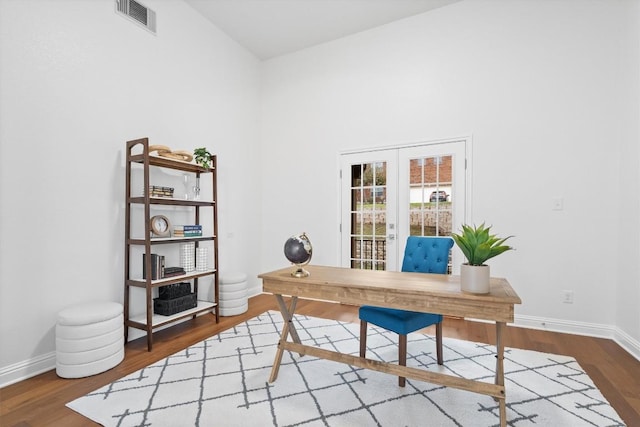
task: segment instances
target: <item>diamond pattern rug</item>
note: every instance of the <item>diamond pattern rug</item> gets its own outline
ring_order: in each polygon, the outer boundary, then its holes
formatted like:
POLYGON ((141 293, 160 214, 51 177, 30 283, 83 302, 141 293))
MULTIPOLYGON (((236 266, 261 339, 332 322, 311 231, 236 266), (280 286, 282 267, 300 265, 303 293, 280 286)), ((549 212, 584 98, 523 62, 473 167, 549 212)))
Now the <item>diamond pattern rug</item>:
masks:
MULTIPOLYGON (((68 407, 105 426, 332 426, 499 426, 498 405, 491 397, 408 379, 405 389, 398 387, 396 377, 335 362, 285 352, 277 381, 269 385, 268 380, 282 324, 281 313, 270 311, 188 348, 69 403, 68 407)), ((508 426, 625 426, 620 418, 576 361, 571 357, 507 348, 505 352, 505 378, 508 426)), ((444 366, 436 365, 435 338, 413 332, 408 336, 407 365, 493 383, 495 364, 495 346, 444 338, 444 366)), ((358 355, 360 325, 296 315, 295 324, 303 343, 349 354, 358 355)), ((397 335, 370 325, 367 358, 397 362, 397 335)))

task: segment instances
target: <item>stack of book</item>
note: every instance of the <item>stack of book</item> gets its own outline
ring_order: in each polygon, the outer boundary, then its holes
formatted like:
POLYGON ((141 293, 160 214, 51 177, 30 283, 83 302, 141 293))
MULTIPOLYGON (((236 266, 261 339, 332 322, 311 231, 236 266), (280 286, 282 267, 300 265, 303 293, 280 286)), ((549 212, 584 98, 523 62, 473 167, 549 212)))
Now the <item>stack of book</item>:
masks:
POLYGON ((186 274, 185 273, 185 269, 181 267, 166 267, 165 266, 163 278, 170 277, 186 274))
POLYGON ((174 189, 175 188, 169 187, 151 185, 149 188, 149 193, 151 197, 173 197, 174 189))
MULTIPOLYGON (((165 257, 161 255, 151 253, 151 280, 156 280, 164 278, 182 275, 186 273, 184 268, 180 267, 165 267, 165 257)), ((147 255, 143 254, 143 279, 147 280, 146 279, 146 256, 147 255)))
POLYGON ((202 236, 202 225, 174 225, 173 237, 197 237, 202 236))

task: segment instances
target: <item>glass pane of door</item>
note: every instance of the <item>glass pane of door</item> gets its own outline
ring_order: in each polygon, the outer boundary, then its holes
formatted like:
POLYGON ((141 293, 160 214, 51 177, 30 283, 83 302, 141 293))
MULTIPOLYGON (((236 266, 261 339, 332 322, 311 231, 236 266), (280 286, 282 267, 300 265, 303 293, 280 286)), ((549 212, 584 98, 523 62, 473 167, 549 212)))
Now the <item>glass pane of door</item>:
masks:
POLYGON ((342 206, 342 265, 358 269, 385 270, 390 268, 395 269, 395 214, 390 212, 389 207, 395 208, 395 197, 390 190, 389 184, 395 185, 395 171, 395 161, 378 152, 374 153, 346 155, 342 157, 343 162, 342 191, 343 195, 342 206))
POLYGON ((452 189, 452 155, 443 156, 427 156, 409 159, 409 235, 416 236, 449 236, 452 230, 452 204, 454 199, 452 189))
POLYGON ((350 262, 351 268, 385 270, 386 258, 386 169, 386 162, 374 162, 370 163, 351 165, 351 186, 353 195, 349 228, 351 247, 350 262))
MULTIPOLYGON (((451 232, 458 229, 465 220, 466 196, 466 160, 467 140, 449 142, 404 148, 399 151, 398 239, 403 243, 408 236, 450 236, 451 232)), ((453 249, 450 264, 450 271, 457 272, 459 261, 457 252, 453 249)))

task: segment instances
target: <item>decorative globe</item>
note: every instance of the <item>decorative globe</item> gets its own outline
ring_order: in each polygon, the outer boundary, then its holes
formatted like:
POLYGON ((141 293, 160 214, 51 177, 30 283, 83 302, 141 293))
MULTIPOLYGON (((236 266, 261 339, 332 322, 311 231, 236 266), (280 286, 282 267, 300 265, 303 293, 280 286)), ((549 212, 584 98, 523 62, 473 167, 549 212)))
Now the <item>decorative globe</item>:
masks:
POLYGON ((309 272, 302 268, 303 266, 308 264, 312 257, 312 245, 307 235, 303 232, 302 234, 292 236, 284 243, 284 252, 285 256, 291 263, 296 265, 297 269, 290 274, 295 277, 305 277, 309 276, 309 272))

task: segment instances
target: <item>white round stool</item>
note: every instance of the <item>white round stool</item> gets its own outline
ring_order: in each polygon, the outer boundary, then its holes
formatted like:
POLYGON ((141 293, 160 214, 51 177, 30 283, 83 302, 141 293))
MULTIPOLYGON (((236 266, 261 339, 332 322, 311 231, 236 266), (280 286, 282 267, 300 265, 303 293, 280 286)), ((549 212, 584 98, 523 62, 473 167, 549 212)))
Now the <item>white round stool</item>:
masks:
POLYGON ((220 276, 220 292, 219 290, 220 315, 225 316, 231 316, 240 314, 246 312, 248 309, 247 284, 247 275, 243 273, 228 273, 220 276))
POLYGON ((93 375, 103 372, 116 366, 124 359, 124 331, 123 308, 121 304, 113 302, 99 302, 74 306, 63 310, 59 312, 56 327, 56 374, 63 378, 79 378, 93 375))

